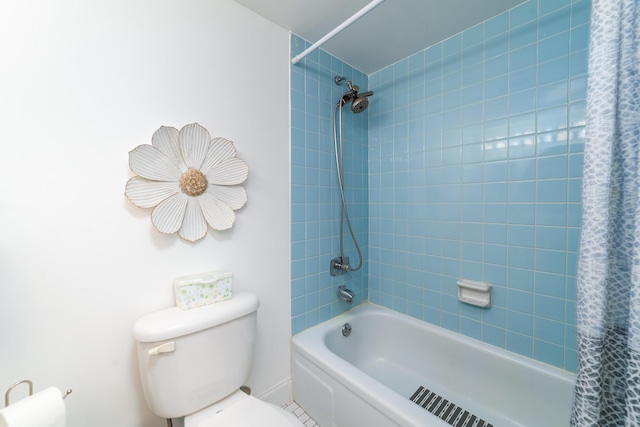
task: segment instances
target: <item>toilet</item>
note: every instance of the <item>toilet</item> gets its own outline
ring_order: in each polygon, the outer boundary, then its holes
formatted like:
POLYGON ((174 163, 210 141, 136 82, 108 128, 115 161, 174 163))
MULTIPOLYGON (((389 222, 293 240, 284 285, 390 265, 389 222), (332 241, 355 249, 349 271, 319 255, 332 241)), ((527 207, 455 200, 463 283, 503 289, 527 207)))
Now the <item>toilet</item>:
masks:
POLYGON ((256 336, 258 299, 255 295, 248 293, 235 293, 232 299, 185 311, 175 307, 148 314, 136 321, 133 327, 133 334, 136 341, 142 387, 147 404, 154 414, 169 419, 184 417, 184 427, 260 426, 265 427, 303 427, 302 423, 292 414, 277 406, 260 400, 240 390, 250 373, 256 336))

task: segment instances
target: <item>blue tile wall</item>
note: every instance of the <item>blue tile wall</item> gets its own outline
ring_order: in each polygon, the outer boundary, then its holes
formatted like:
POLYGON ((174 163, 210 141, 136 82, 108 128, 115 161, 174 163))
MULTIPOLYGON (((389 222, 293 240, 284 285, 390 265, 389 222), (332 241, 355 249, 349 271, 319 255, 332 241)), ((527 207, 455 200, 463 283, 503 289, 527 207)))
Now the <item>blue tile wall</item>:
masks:
POLYGON ((584 132, 589 13, 589 1, 531 0, 369 76, 370 89, 377 94, 369 112, 369 300, 426 321, 506 349, 569 370, 575 370, 574 316, 575 294, 575 266, 579 232, 582 153, 584 132), (456 282, 460 277, 493 283, 493 306, 487 310, 458 302, 456 282))
MULTIPOLYGON (((569 370, 575 370, 574 314, 575 310, 575 273, 581 212, 580 200, 584 130, 590 1, 586 0, 531 0, 368 76, 319 49, 291 69, 292 327, 294 334, 347 309, 335 296, 335 288, 344 281, 358 293, 358 301, 367 300, 482 341, 569 370), (332 110, 343 89, 332 83, 334 74, 346 75, 359 85, 375 92, 366 115, 345 114, 348 159, 346 163, 348 195, 359 240, 368 260, 364 270, 338 279, 328 277, 328 259, 337 255, 339 198, 332 155, 332 110), (481 309, 458 302, 456 282, 460 277, 493 283, 493 308, 481 309)), ((292 57, 309 46, 307 41, 291 36, 292 57)))
MULTIPOLYGON (((335 85, 334 75, 345 76, 364 89, 368 84, 368 77, 322 50, 316 50, 299 63, 291 67, 291 267, 291 313, 293 334, 319 323, 347 310, 350 306, 337 298, 336 289, 343 284, 356 293, 355 304, 368 300, 367 276, 368 240, 368 173, 367 152, 368 114, 353 115, 346 107, 343 116, 343 142, 345 194, 350 219, 365 260, 362 270, 331 278, 329 271, 330 259, 339 256, 339 224, 341 200, 335 164, 332 119, 335 105, 347 87, 335 85)), ((358 256, 345 224, 344 247, 352 265, 357 266, 358 256)), ((291 53, 292 57, 309 47, 309 43, 292 34, 291 41, 291 53)))

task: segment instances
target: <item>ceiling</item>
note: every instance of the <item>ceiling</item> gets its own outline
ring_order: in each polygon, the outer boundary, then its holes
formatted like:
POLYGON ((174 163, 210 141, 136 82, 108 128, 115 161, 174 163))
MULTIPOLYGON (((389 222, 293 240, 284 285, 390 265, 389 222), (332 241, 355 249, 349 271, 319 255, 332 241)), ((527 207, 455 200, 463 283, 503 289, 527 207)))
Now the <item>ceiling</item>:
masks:
MULTIPOLYGON (((374 9, 323 45, 324 50, 366 74, 370 74, 458 33, 517 5, 526 0, 386 0, 374 9)), ((372 0, 235 0, 235 1, 278 25, 313 43, 317 41, 369 3, 372 0)))

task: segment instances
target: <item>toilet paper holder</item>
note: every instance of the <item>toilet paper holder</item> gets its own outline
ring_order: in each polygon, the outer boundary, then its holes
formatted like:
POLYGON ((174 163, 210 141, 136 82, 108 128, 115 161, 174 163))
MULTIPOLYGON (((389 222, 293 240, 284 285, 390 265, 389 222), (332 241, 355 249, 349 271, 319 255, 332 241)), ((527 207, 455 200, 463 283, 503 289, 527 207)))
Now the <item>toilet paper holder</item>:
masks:
MULTIPOLYGON (((14 388, 22 384, 28 384, 29 388, 29 396, 33 395, 33 382, 29 380, 23 380, 17 382, 10 386, 5 394, 5 407, 9 406, 10 399, 10 394, 14 388)), ((72 393, 72 389, 67 389, 65 394, 61 398, 65 399, 72 393)))

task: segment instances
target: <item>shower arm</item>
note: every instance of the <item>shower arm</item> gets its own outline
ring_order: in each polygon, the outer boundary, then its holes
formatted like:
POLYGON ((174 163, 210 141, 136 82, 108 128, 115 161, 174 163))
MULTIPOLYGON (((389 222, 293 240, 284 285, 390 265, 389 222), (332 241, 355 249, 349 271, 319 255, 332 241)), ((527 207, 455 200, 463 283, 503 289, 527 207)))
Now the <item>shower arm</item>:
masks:
POLYGON ((341 85, 342 81, 346 81, 345 82, 350 90, 351 91, 357 92, 359 89, 358 85, 353 85, 351 81, 346 77, 342 76, 335 76, 334 81, 337 85, 341 85))

